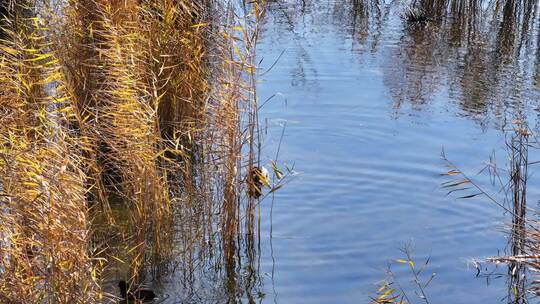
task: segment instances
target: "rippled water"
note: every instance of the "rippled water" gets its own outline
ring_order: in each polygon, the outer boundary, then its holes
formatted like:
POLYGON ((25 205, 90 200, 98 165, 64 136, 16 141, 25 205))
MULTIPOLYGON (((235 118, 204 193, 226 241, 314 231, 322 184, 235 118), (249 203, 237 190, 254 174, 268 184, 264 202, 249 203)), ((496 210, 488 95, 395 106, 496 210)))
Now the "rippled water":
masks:
MULTIPOLYGON (((404 6, 396 2, 379 4, 375 13, 364 15, 354 12, 346 2, 314 1, 279 1, 271 2, 258 51, 263 68, 273 68, 263 75, 258 90, 262 100, 276 94, 262 109, 260 116, 267 129, 263 151, 265 159, 273 159, 285 125, 278 162, 293 165, 301 173, 289 184, 275 193, 271 218, 272 198, 267 198, 262 204, 261 274, 264 278, 264 303, 366 303, 384 274, 387 261, 403 257, 399 249, 407 242, 411 242, 416 258, 422 260, 431 257, 429 271, 438 274, 427 291, 432 303, 496 303, 504 300, 508 289, 505 277, 489 280, 475 277, 476 269, 470 266, 470 261, 498 255, 506 246, 505 224, 510 220, 500 208, 482 199, 459 200, 440 186, 449 179, 440 176, 446 169, 440 155, 443 148, 448 158, 473 176, 494 150, 500 166, 505 164, 505 136, 503 131, 515 117, 526 115, 533 126, 536 122, 538 93, 537 78, 536 39, 522 41, 508 47, 497 23, 480 24, 475 37, 455 30, 452 20, 415 28, 406 28, 400 16, 404 6)), ((529 191, 530 202, 537 202, 539 191, 532 181, 529 191)), ((486 175, 475 176, 479 183, 496 192, 486 175)), ((404 268, 397 267, 396 273, 405 283, 409 279, 404 268)), ((530 157, 534 162, 536 153, 532 150, 530 157)))

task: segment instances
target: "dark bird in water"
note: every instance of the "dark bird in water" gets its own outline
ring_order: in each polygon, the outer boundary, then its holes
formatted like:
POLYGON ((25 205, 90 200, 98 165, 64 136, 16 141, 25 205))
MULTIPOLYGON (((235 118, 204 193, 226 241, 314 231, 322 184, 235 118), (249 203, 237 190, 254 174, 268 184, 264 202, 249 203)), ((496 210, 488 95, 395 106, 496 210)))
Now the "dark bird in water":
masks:
POLYGON ((269 186, 269 180, 267 168, 263 167, 260 168, 256 166, 250 171, 251 179, 248 179, 248 193, 250 197, 259 198, 262 194, 263 186, 269 186))
POLYGON ((125 280, 121 280, 118 284, 120 291, 120 295, 123 301, 127 303, 137 303, 141 302, 144 303, 148 303, 152 301, 156 298, 156 294, 152 290, 140 288, 140 286, 129 286, 125 280))

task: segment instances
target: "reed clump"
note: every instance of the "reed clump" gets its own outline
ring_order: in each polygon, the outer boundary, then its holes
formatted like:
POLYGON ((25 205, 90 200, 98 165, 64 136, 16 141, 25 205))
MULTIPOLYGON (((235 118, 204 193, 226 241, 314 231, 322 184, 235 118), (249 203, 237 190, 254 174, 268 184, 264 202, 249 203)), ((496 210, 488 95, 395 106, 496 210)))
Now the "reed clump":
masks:
POLYGON ((84 149, 69 126, 77 119, 71 103, 72 95, 66 83, 62 68, 48 46, 49 42, 46 37, 48 31, 39 18, 35 16, 22 4, 17 4, 12 11, 12 17, 6 26, 6 36, 1 45, 0 78, 0 185, 1 192, 0 207, 0 301, 7 303, 86 303, 95 299, 99 294, 94 263, 88 246, 89 234, 86 200, 85 175, 80 166, 84 163, 80 151, 84 149))
MULTIPOLYGON (((527 121, 523 117, 519 117, 513 121, 511 130, 506 130, 508 134, 506 142, 507 157, 508 161, 507 168, 498 168, 493 156, 481 172, 488 171, 493 184, 499 187, 498 193, 503 197, 490 193, 462 171, 446 160, 450 169, 444 176, 456 176, 458 177, 442 185, 449 190, 448 194, 460 193, 460 199, 469 199, 479 197, 483 197, 495 204, 511 216, 511 220, 508 231, 508 247, 503 256, 486 259, 490 262, 507 265, 508 301, 512 303, 528 303, 531 294, 538 295, 537 279, 531 281, 528 277, 529 273, 537 274, 540 267, 539 260, 540 254, 539 247, 539 231, 538 220, 535 218, 537 211, 527 205, 527 190, 530 173, 530 166, 534 163, 529 160, 529 149, 536 149, 540 147, 533 130, 527 125, 527 121)), ((478 276, 483 272, 477 263, 478 276)))
POLYGON ((241 14, 235 13, 238 8, 211 1, 180 0, 170 1, 127 1, 69 0, 56 9, 56 3, 44 1, 16 2, 6 17, 5 36, 0 45, 0 204, 0 301, 12 303, 94 303, 109 297, 103 290, 104 282, 117 279, 133 285, 174 272, 178 266, 193 274, 195 265, 226 265, 226 286, 230 285, 240 263, 239 248, 247 244, 251 264, 255 259, 255 200, 247 196, 245 175, 258 165, 258 130, 256 114, 255 71, 254 49, 258 33, 257 23, 263 16, 264 4, 256 2, 242 7, 241 14), (249 232, 249 240, 241 241, 244 229, 249 232))

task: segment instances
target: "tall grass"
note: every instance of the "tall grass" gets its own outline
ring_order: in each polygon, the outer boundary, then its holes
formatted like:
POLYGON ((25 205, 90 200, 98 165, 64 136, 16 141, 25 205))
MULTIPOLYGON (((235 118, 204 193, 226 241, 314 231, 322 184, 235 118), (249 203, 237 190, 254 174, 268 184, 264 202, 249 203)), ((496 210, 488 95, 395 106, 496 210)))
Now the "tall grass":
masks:
POLYGON ((263 17, 264 5, 256 2, 243 7, 214 1, 113 1, 69 0, 58 10, 53 2, 18 3, 7 16, 6 37, 1 43, 0 100, 1 203, 0 298, 10 302, 41 303, 92 303, 105 296, 100 287, 108 280, 125 279, 132 285, 173 272, 178 266, 191 273, 202 264, 225 265, 226 285, 235 289, 241 247, 247 244, 251 264, 255 259, 255 200, 244 195, 251 171, 258 165, 258 129, 255 84, 255 46, 258 34, 258 21, 263 17), (249 238, 243 242, 244 229, 249 238))
POLYGON ((99 288, 96 283, 96 269, 91 257, 86 201, 85 175, 81 167, 84 162, 80 151, 85 149, 69 125, 77 121, 72 104, 73 97, 65 79, 62 68, 49 47, 47 36, 48 30, 39 19, 21 3, 11 10, 12 17, 6 27, 6 39, 2 41, 0 68, 0 165, 1 174, 0 251, 0 301, 7 303, 86 303, 95 299, 99 294, 99 288))

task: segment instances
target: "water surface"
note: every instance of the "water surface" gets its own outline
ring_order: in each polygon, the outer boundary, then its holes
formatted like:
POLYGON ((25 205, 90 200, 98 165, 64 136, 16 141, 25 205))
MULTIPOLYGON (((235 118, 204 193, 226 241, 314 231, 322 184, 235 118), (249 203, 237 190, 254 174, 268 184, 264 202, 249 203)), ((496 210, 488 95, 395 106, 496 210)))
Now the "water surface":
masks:
MULTIPOLYGON (((500 165, 505 166, 504 131, 516 117, 526 116, 534 127, 538 99, 536 45, 535 33, 529 33, 532 38, 509 37, 499 23, 486 18, 477 22, 473 33, 457 26, 455 17, 418 27, 407 27, 400 16, 405 6, 397 2, 378 3, 377 7, 358 10, 351 3, 339 1, 277 1, 270 4, 258 52, 264 68, 273 68, 261 77, 258 91, 262 100, 276 94, 261 110, 262 122, 266 127, 264 154, 266 160, 274 158, 285 125, 278 162, 293 165, 301 174, 274 195, 272 221, 269 216, 272 203, 271 196, 262 202, 261 273, 264 278, 264 303, 366 303, 384 274, 387 261, 404 257, 399 249, 406 243, 411 242, 416 258, 421 261, 431 256, 429 271, 438 275, 427 291, 432 303, 496 303, 504 300, 508 288, 504 277, 486 282, 486 278, 477 278, 470 261, 497 255, 506 247, 505 225, 510 220, 500 208, 481 198, 465 200, 447 194, 440 184, 449 180, 439 175, 446 170, 441 155, 442 148, 450 160, 473 176, 495 150, 500 165)), ((496 193, 486 175, 478 175, 478 182, 496 193)), ((397 267, 396 272, 405 284, 408 279, 406 268, 397 267)), ((539 190, 530 185, 529 194, 533 199, 539 190)))

